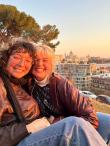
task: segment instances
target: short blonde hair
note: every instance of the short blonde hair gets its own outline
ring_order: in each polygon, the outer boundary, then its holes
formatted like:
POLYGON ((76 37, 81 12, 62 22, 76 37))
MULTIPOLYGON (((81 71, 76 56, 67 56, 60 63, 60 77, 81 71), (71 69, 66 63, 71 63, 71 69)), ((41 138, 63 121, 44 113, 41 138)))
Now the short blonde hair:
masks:
POLYGON ((34 42, 35 46, 34 44, 35 48, 35 52, 37 53, 38 52, 42 52, 49 55, 53 57, 55 56, 55 54, 54 50, 50 47, 44 44, 35 44, 34 42))
POLYGON ((33 44, 35 48, 35 54, 39 53, 43 53, 50 56, 52 59, 52 67, 53 65, 52 70, 53 72, 55 68, 55 54, 54 50, 50 47, 44 44, 37 44, 33 43, 33 44))

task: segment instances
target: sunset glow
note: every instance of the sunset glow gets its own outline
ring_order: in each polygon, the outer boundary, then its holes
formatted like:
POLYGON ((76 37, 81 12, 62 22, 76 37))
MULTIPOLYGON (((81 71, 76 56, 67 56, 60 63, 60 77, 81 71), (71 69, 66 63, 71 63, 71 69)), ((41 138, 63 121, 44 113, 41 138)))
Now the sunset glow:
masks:
POLYGON ((0 0, 0 3, 12 5, 16 6, 18 10, 23 11, 28 14, 35 18, 36 20, 39 24, 41 26, 48 24, 52 25, 56 25, 60 32, 58 39, 60 41, 60 45, 56 48, 56 53, 59 54, 64 54, 72 50, 76 55, 81 56, 85 56, 89 54, 91 56, 110 57, 110 0, 57 0, 53 1, 47 0, 32 0, 27 2, 27 0, 15 0, 11 1, 7 0, 0 0))

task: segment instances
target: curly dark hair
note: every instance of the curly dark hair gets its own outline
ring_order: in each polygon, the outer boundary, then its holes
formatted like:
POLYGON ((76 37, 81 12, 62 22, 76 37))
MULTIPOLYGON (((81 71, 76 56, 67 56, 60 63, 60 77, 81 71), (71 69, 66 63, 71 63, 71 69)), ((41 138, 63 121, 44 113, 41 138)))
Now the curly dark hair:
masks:
POLYGON ((33 45, 31 45, 33 44, 25 41, 21 41, 23 42, 17 42, 13 44, 13 45, 8 48, 8 50, 5 50, 1 51, 0 65, 2 66, 6 66, 9 58, 11 55, 17 52, 28 52, 33 59, 34 59, 35 50, 33 45))

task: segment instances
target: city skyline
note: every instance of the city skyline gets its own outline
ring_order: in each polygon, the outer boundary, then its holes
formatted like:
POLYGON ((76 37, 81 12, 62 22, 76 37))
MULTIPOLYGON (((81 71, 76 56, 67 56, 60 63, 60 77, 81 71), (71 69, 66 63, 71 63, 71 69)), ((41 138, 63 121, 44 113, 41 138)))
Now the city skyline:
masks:
POLYGON ((56 25, 60 32, 60 33, 57 40, 61 41, 60 42, 60 44, 56 49, 56 54, 64 54, 70 52, 68 51, 73 51, 74 54, 80 56, 78 57, 90 55, 91 56, 110 57, 110 5, 110 1, 108 0, 57 0, 53 1, 45 0, 47 1, 41 0, 31 0, 30 2, 25 0, 10 0, 12 1, 6 0, 0 0, 1 5, 2 4, 7 4, 15 6, 19 11, 23 11, 27 14, 30 15, 35 18, 36 22, 41 26, 48 24, 52 25, 56 25))

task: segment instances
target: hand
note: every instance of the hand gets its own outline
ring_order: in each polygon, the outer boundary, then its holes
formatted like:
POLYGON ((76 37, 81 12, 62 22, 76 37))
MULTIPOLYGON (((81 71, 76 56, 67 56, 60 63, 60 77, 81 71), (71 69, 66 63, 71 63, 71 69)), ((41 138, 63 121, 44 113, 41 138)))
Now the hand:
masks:
POLYGON ((48 120, 47 121, 46 117, 42 117, 44 118, 37 119, 30 123, 31 124, 26 125, 26 127, 29 133, 31 132, 32 133, 36 132, 45 128, 49 126, 50 126, 50 124, 48 120))
POLYGON ((50 116, 48 119, 48 121, 52 124, 53 124, 65 118, 63 116, 53 117, 55 116, 50 116))

